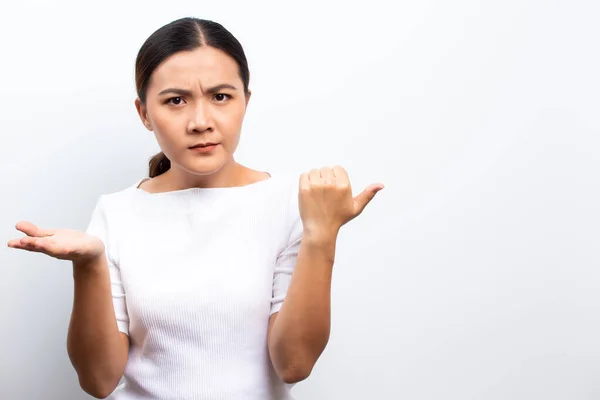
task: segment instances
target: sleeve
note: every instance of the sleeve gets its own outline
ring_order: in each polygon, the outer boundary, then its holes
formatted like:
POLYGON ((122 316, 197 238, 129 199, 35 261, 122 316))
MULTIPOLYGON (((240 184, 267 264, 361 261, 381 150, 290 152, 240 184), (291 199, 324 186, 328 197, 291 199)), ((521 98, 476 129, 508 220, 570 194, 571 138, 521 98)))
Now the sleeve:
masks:
POLYGON ((112 299, 119 331, 129 335, 129 318, 126 305, 126 296, 121 277, 121 272, 117 262, 113 256, 114 246, 111 240, 109 227, 106 210, 106 201, 105 196, 101 196, 94 209, 86 231, 86 233, 97 237, 103 241, 106 251, 106 257, 109 270, 111 285, 112 299))
POLYGON ((297 197, 297 192, 292 192, 296 194, 292 199, 290 226, 291 224, 290 234, 285 246, 278 256, 275 264, 273 280, 273 289, 270 314, 278 313, 281 308, 289 286, 296 263, 299 250, 301 244, 303 229, 302 221, 299 215, 297 197))

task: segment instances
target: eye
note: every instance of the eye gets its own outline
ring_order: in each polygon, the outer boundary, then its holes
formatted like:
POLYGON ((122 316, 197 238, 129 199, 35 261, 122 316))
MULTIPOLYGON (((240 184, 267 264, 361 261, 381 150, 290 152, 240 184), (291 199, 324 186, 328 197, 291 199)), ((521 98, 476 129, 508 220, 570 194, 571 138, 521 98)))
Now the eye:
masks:
POLYGON ((166 103, 169 104, 178 105, 183 103, 183 99, 180 97, 175 97, 168 99, 166 103))
POLYGON ((214 96, 214 99, 218 101, 216 102, 223 102, 226 100, 231 98, 231 96, 227 94, 219 93, 214 96))

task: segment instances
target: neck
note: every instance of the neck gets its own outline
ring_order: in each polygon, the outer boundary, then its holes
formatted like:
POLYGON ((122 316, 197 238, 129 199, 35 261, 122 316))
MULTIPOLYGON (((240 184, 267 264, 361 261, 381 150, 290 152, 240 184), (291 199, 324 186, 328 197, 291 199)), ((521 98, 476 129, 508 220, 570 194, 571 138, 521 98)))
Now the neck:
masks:
POLYGON ((194 174, 172 165, 170 169, 164 173, 161 180, 162 186, 171 190, 178 190, 196 187, 199 188, 206 188, 229 187, 243 185, 248 178, 248 172, 246 168, 234 161, 231 161, 215 172, 204 174, 194 174))

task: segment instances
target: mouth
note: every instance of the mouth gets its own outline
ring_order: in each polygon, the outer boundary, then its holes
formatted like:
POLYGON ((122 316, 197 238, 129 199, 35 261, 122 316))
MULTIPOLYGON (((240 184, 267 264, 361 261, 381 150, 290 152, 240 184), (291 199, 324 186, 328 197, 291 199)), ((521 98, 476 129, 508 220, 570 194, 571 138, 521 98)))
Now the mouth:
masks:
POLYGON ((213 150, 216 149, 219 144, 220 143, 207 142, 205 143, 199 143, 188 148, 196 153, 212 153, 213 150))
POLYGON ((200 148, 213 147, 218 145, 218 143, 211 142, 208 142, 204 143, 199 143, 188 148, 193 149, 200 148))

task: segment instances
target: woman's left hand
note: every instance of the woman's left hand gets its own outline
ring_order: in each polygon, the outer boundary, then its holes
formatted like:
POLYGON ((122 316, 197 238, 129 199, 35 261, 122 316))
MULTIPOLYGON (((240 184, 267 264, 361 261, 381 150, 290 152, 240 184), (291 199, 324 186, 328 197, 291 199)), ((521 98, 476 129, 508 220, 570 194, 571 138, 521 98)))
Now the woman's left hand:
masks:
POLYGON ((313 169, 308 173, 301 174, 299 185, 299 210, 305 232, 318 235, 336 235, 342 226, 362 213, 369 202, 373 199, 377 192, 384 188, 384 184, 371 184, 362 192, 354 197, 348 175, 344 168, 336 166, 332 168, 313 169))

